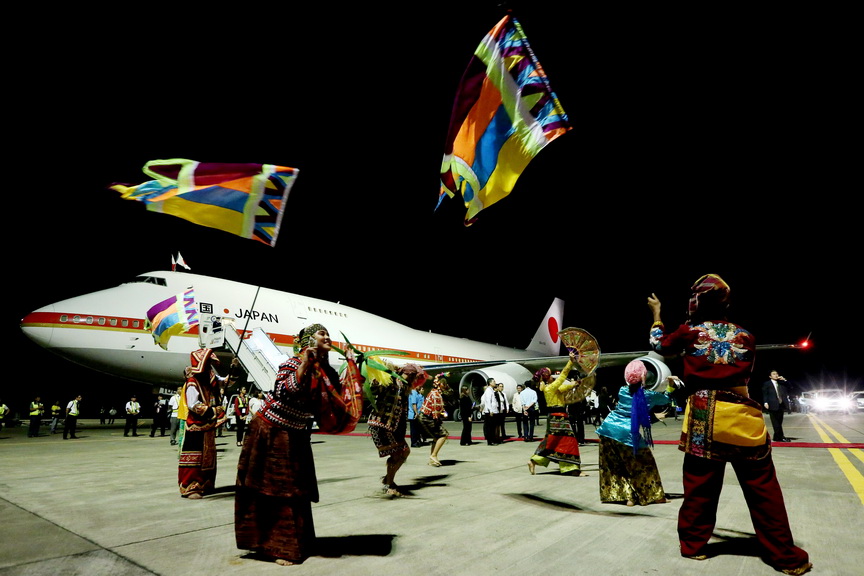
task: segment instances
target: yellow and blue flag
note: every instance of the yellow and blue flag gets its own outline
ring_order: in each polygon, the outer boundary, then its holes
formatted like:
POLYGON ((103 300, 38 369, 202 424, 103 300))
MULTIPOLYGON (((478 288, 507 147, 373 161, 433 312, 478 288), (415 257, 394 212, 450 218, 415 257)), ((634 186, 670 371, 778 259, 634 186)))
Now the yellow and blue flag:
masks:
POLYGON ((480 211, 509 195, 528 163, 548 144, 571 129, 567 115, 563 109, 530 45, 518 20, 509 13, 486 35, 476 50, 461 80, 454 103, 440 172, 441 182, 438 207, 445 196, 461 193, 466 207, 465 226, 471 226, 480 211))
POLYGON ((123 198, 144 202, 148 210, 174 215, 197 224, 217 229, 274 246, 278 235, 288 194, 298 174, 298 169, 266 164, 244 163, 204 163, 186 159, 151 160, 143 168, 144 173, 156 179, 134 186, 115 184, 109 187, 121 193, 123 198))
POLYGON ((144 327, 151 332, 155 343, 163 349, 167 350, 168 341, 172 335, 188 332, 194 326, 199 324, 199 318, 194 295, 194 290, 191 286, 183 292, 162 301, 152 306, 147 312, 147 321, 144 327))

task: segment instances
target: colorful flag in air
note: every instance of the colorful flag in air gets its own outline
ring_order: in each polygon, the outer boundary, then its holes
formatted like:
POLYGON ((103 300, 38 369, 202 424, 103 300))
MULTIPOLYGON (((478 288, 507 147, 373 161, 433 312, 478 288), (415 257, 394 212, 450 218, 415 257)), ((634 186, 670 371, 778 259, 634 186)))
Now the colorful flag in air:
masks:
POLYGON ((199 323, 198 313, 195 301, 193 288, 190 287, 183 292, 160 302, 151 307, 147 312, 147 321, 144 327, 150 331, 156 344, 167 351, 167 343, 171 336, 187 332, 195 325, 199 323))
POLYGON ((544 71, 532 50, 518 20, 508 13, 482 40, 463 75, 454 102, 441 169, 441 184, 438 207, 445 196, 461 193, 466 207, 465 226, 471 226, 480 211, 509 195, 527 164, 549 143, 571 129, 568 118, 550 84, 544 71))
POLYGON ((274 247, 277 238, 287 197, 298 173, 298 169, 265 164, 243 163, 202 163, 185 159, 152 160, 143 167, 144 173, 156 179, 134 186, 115 184, 109 188, 121 192, 123 198, 144 202, 148 210, 174 215, 197 224, 222 230, 245 238, 256 240, 274 247))

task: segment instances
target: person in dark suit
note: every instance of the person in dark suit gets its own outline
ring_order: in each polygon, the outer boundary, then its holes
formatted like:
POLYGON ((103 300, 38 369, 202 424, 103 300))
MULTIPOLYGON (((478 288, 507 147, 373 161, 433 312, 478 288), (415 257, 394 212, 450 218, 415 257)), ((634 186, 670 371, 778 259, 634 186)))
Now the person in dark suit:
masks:
POLYGON ((769 375, 769 379, 762 384, 762 395, 763 405, 765 409, 769 414, 774 432, 772 439, 777 442, 789 442, 790 440, 785 437, 782 426, 783 422, 784 412, 789 411, 788 391, 785 385, 786 379, 779 375, 778 371, 772 370, 769 375))
POLYGON ((460 413, 460 419, 462 423, 462 431, 460 441, 460 446, 469 446, 473 444, 472 439, 472 422, 474 407, 474 403, 471 398, 468 386, 462 386, 459 399, 460 413))

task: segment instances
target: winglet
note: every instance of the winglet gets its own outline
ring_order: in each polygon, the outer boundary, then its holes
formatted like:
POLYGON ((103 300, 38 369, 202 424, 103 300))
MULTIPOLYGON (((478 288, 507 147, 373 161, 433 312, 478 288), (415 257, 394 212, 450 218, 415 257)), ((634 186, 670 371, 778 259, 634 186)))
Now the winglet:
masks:
POLYGON ((552 303, 526 350, 541 356, 558 356, 562 354, 561 342, 559 331, 563 329, 563 319, 564 301, 556 297, 552 303))

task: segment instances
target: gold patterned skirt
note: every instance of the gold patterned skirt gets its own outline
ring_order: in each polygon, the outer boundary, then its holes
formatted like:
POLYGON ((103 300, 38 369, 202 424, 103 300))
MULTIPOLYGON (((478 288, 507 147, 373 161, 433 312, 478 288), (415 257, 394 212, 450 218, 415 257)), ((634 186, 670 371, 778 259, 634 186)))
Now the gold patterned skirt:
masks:
POLYGON ((665 494, 657 466, 651 449, 646 447, 638 450, 634 457, 633 447, 601 435, 599 441, 599 477, 600 500, 604 503, 623 503, 629 501, 639 505, 645 505, 664 500, 665 494))

